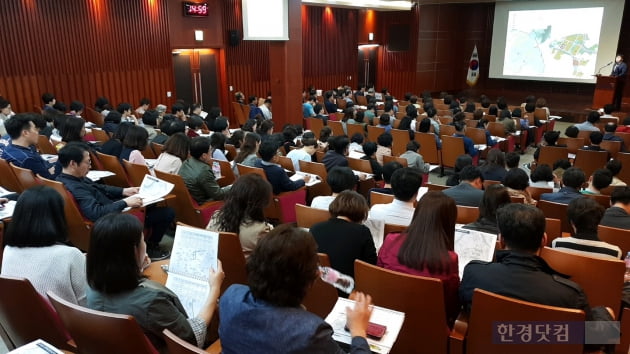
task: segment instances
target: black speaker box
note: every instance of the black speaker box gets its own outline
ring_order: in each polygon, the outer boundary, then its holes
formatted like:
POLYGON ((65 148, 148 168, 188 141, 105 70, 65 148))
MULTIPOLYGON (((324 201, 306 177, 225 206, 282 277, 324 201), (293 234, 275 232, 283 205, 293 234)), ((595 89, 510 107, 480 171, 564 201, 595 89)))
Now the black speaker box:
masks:
POLYGON ((230 30, 228 33, 228 41, 230 46, 236 46, 239 44, 240 40, 239 32, 236 30, 230 30))

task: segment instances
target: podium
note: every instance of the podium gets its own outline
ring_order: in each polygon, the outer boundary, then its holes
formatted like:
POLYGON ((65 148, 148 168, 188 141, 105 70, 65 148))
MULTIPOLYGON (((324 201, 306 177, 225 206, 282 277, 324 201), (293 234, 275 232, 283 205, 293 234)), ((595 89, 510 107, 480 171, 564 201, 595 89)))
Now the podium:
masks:
POLYGON ((597 75, 596 84, 593 98, 592 109, 598 109, 603 107, 607 104, 615 104, 617 96, 617 90, 619 82, 619 77, 597 75))

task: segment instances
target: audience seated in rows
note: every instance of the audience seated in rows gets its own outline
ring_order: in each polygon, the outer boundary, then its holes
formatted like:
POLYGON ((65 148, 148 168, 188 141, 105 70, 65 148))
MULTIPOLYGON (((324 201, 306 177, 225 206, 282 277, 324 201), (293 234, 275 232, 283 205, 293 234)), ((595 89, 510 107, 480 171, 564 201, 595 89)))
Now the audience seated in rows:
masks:
POLYGON ((460 309, 457 293, 459 285, 458 256, 454 251, 454 236, 457 211, 454 201, 439 191, 429 191, 420 199, 413 215, 413 219, 406 232, 387 235, 379 251, 378 258, 378 265, 387 269, 414 275, 436 278, 442 280, 444 288, 444 294, 447 316, 447 323, 452 324, 460 309))
POLYGON ((420 171, 412 168, 407 167, 396 170, 393 174, 391 179, 391 183, 394 196, 394 202, 387 204, 377 204, 372 206, 369 213, 369 218, 375 220, 381 220, 389 224, 402 225, 406 226, 410 224, 412 220, 414 211, 414 203, 422 183, 422 175, 420 171))
MULTIPOLYGON (((544 133, 543 138, 544 142, 543 146, 558 147, 566 147, 566 145, 561 144, 559 145, 557 144, 558 138, 559 140, 560 132, 558 131, 548 131, 544 133)), ((535 161, 537 161, 539 157, 541 148, 540 149, 540 145, 535 151, 533 155, 535 161)))
POLYGON ((328 210, 330 205, 341 192, 348 190, 354 190, 357 180, 352 170, 348 167, 335 167, 328 172, 326 180, 332 191, 332 196, 318 196, 314 198, 311 203, 311 207, 314 208, 328 210))
POLYGON ((482 189, 483 185, 483 177, 478 167, 474 166, 467 166, 462 169, 459 175, 461 182, 457 185, 444 190, 443 193, 455 200, 455 204, 463 206, 479 207, 483 197, 483 193, 482 189))
POLYGON ((199 347, 204 345, 207 328, 216 309, 221 285, 224 275, 220 261, 216 270, 209 270, 209 292, 203 306, 195 316, 189 319, 177 295, 163 285, 145 278, 141 273, 150 263, 145 253, 146 245, 142 234, 143 226, 135 217, 127 214, 108 214, 97 221, 93 228, 86 262, 87 280, 89 285, 87 305, 90 309, 133 316, 156 349, 163 352, 166 347, 162 333, 163 329, 168 329, 182 339, 199 347))
MULTIPOLYGON (((391 161, 383 166, 383 180, 384 184, 383 187, 377 187, 370 189, 370 193, 373 191, 379 193, 392 195, 393 193, 391 185, 391 179, 394 172, 399 169, 403 168, 403 165, 396 161, 391 161)), ((370 196, 368 193, 368 204, 370 201, 370 196)))
MULTIPOLYGON (((308 290, 319 275, 317 249, 317 244, 310 233, 286 224, 273 229, 266 237, 261 239, 247 262, 248 285, 235 284, 230 286, 221 297, 219 334, 221 341, 222 352, 226 354, 241 353, 275 353, 284 352, 337 353, 342 352, 332 336, 334 329, 321 318, 300 306, 308 290)), ((352 337, 351 344, 351 353, 369 353, 369 347, 365 338, 368 322, 371 312, 370 308, 371 298, 358 292, 355 307, 346 309, 347 326, 352 337)))
POLYGON ((33 113, 20 113, 10 118, 5 124, 6 129, 11 139, 11 143, 2 150, 2 158, 8 162, 20 167, 31 170, 34 174, 38 174, 49 179, 55 179, 61 172, 61 166, 57 163, 50 163, 43 159, 37 151, 35 147, 38 141, 39 131, 36 126, 35 122, 37 115, 33 113))
POLYGON ((183 133, 176 133, 169 137, 164 146, 162 152, 158 157, 153 169, 159 171, 172 174, 179 174, 179 171, 183 163, 189 156, 191 139, 183 133))
POLYGON ((464 146, 465 153, 473 157, 477 156, 479 154, 479 150, 474 146, 474 143, 471 138, 470 138, 465 135, 466 129, 466 123, 463 121, 454 123, 456 130, 453 136, 462 138, 464 146))
POLYGON ((370 162, 371 169, 374 176, 374 181, 380 181, 383 179, 382 174, 383 167, 381 163, 378 162, 376 154, 380 146, 373 142, 366 142, 363 147, 364 156, 361 157, 362 160, 366 160, 370 162))
POLYGON ((617 259, 621 259, 622 253, 619 247, 599 240, 597 233, 599 224, 604 214, 604 208, 592 198, 577 198, 570 202, 567 209, 568 219, 574 231, 574 235, 570 237, 563 237, 554 239, 551 247, 588 256, 617 259))
POLYGON ((466 154, 464 154, 457 157, 454 168, 453 174, 448 177, 446 182, 446 186, 457 186, 461 180, 460 175, 462 170, 467 166, 472 166, 473 162, 472 157, 466 154))
POLYGON ((499 184, 493 184, 486 187, 479 209, 479 216, 477 220, 462 227, 465 229, 469 229, 498 235, 499 231, 497 225, 496 213, 498 209, 504 205, 511 203, 510 195, 505 187, 499 184))
POLYGON ((179 173, 189 191, 191 196, 199 205, 209 201, 219 200, 223 200, 230 186, 220 187, 212 170, 211 165, 212 153, 209 139, 205 137, 197 137, 192 139, 190 146, 190 156, 182 164, 179 173))
POLYGON ((602 148, 601 147, 600 145, 603 139, 603 134, 599 131, 594 131, 589 134, 590 145, 586 146, 582 148, 583 150, 596 151, 607 151, 608 153, 608 159, 610 159, 610 152, 602 148))
POLYGON ((545 193, 541 195, 540 200, 542 200, 559 203, 566 204, 570 203, 574 199, 583 197, 580 190, 585 181, 585 177, 584 172, 580 169, 575 167, 567 168, 562 175, 562 183, 563 187, 557 192, 551 193, 545 193))
MULTIPOLYGON (((140 187, 123 188, 96 183, 86 177, 91 165, 90 155, 84 143, 70 143, 59 151, 59 161, 63 168, 62 173, 57 177, 57 181, 63 183, 76 201, 83 216, 91 221, 95 222, 105 215, 112 212, 120 212, 127 207, 141 207, 143 203, 142 198, 136 196, 140 187)), ((159 244, 166 230, 171 224, 175 217, 174 211, 167 207, 158 207, 153 205, 146 208, 145 226, 151 230, 147 238, 148 244, 148 252, 152 259, 165 259, 170 253, 160 250, 159 244)))
POLYGON ((368 218, 369 206, 363 196, 352 190, 345 190, 338 194, 329 207, 331 219, 314 225, 309 230, 318 244, 318 252, 327 254, 330 258, 331 266, 340 272, 354 277, 354 260, 357 259, 372 264, 376 264, 376 251, 373 239, 369 229, 361 224, 368 218))
POLYGON ((607 123, 604 128, 605 132, 603 136, 603 141, 615 141, 620 142, 621 145, 620 150, 622 152, 626 151, 626 147, 625 147, 623 138, 620 137, 615 135, 615 132, 617 128, 617 124, 615 123, 607 123))
POLYGON ((264 237, 273 227, 271 224, 267 223, 264 214, 264 209, 271 203, 272 186, 259 175, 250 173, 239 177, 225 196, 225 202, 221 208, 215 212, 206 228, 212 231, 232 232, 238 234, 243 252, 246 258, 251 254, 260 238, 264 237))
POLYGON ((610 159, 606 164, 605 168, 609 170, 611 173, 613 177, 612 182, 609 184, 612 186, 626 186, 626 183, 617 177, 617 176, 620 172, 622 167, 622 165, 620 161, 615 159, 610 159))
POLYGON ((67 244, 67 226, 64 211, 64 201, 60 194, 51 188, 44 186, 36 186, 25 191, 20 195, 10 222, 4 235, 4 248, 2 260, 1 275, 28 279, 36 290, 43 298, 47 300, 46 292, 51 291, 65 300, 75 304, 86 306, 86 299, 87 284, 85 276, 85 255, 78 249, 67 244))

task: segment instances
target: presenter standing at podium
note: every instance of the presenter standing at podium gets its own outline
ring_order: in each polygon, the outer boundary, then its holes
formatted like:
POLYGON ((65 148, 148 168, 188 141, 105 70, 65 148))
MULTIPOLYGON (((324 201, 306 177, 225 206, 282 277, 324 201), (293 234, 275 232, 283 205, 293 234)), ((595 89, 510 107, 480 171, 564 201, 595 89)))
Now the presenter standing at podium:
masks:
POLYGON ((624 59, 623 55, 619 54, 616 57, 614 65, 610 76, 617 77, 623 77, 626 75, 627 69, 627 65, 624 61, 624 59))

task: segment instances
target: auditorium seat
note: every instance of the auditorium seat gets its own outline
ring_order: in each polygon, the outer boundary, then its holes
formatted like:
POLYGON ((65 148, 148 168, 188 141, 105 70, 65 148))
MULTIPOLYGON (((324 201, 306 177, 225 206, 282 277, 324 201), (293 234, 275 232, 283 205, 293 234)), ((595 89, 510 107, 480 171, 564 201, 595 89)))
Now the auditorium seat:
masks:
POLYGON ((296 204, 295 207, 296 218, 297 226, 308 229, 313 225, 317 223, 326 221, 331 218, 330 211, 323 209, 314 208, 301 204, 296 204))

